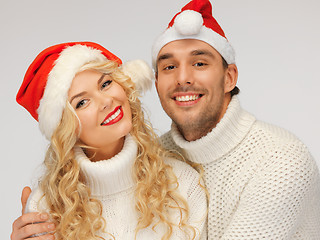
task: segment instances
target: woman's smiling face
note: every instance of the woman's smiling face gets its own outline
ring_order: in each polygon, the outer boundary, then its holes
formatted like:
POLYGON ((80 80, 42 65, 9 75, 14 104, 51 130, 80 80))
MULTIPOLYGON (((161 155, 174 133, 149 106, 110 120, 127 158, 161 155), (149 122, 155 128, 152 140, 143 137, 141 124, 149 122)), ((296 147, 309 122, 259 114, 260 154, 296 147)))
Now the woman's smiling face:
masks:
POLYGON ((75 110, 81 124, 80 138, 81 142, 96 149, 87 151, 87 155, 90 157, 94 156, 92 161, 107 159, 112 157, 122 150, 124 138, 131 130, 132 126, 132 115, 128 99, 123 88, 108 75, 99 72, 94 70, 85 70, 85 71, 78 73, 73 80, 68 93, 68 99, 70 103, 75 110))

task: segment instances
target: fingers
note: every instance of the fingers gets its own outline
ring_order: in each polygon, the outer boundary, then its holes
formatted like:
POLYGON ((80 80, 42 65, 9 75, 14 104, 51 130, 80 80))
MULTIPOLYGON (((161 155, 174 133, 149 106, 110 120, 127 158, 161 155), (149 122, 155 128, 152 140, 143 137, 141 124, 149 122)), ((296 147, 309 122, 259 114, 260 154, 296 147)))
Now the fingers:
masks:
POLYGON ((13 231, 12 230, 11 239, 14 240, 20 240, 25 239, 33 235, 41 234, 42 233, 46 233, 46 235, 38 236, 32 239, 36 240, 37 239, 51 239, 49 238, 44 238, 50 236, 50 234, 47 234, 55 230, 55 227, 53 223, 47 222, 46 222, 49 218, 48 214, 44 213, 28 213, 21 216, 17 219, 14 222, 12 227, 13 231))
POLYGON ((52 234, 47 234, 39 236, 31 236, 27 238, 25 238, 19 237, 14 235, 14 233, 12 233, 11 238, 11 240, 54 240, 55 238, 56 237, 52 234))
MULTIPOLYGON (((28 235, 28 232, 32 232, 32 230, 30 231, 29 229, 23 230, 25 229, 21 229, 21 231, 12 232, 11 236, 11 240, 54 240, 55 238, 56 237, 52 234, 54 233, 43 233, 32 235, 28 235)), ((30 225, 29 225, 27 226, 32 226, 30 225)))
POLYGON ((24 190, 23 188, 21 198, 22 210, 22 214, 24 214, 26 205, 28 199, 30 194, 31 194, 31 190, 30 187, 24 187, 24 190))
MULTIPOLYGON (((38 237, 33 237, 25 239, 26 240, 53 240, 55 239, 54 235, 50 234, 44 234, 46 235, 36 236, 38 237)), ((16 239, 13 239, 13 240, 17 240, 16 239)), ((17 239, 18 240, 19 240, 21 239, 17 239)))
POLYGON ((24 214, 18 218, 17 218, 13 224, 13 227, 20 228, 21 228, 29 224, 32 224, 40 222, 44 222, 48 220, 49 220, 49 215, 46 213, 33 212, 25 214, 24 214))

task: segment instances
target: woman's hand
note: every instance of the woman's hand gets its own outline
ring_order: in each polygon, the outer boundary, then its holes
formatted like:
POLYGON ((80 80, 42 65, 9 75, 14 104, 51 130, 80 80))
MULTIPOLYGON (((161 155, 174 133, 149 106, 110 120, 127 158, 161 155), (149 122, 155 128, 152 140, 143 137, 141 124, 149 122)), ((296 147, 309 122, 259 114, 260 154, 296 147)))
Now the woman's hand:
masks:
POLYGON ((27 213, 25 215, 25 209, 28 198, 32 190, 28 187, 25 187, 22 192, 21 200, 22 208, 22 215, 15 220, 13 224, 12 229, 11 240, 20 240, 27 239, 40 240, 44 239, 49 240, 53 240, 55 236, 49 233, 55 230, 55 227, 53 223, 47 222, 49 219, 49 215, 46 213, 37 213, 39 212, 27 213))

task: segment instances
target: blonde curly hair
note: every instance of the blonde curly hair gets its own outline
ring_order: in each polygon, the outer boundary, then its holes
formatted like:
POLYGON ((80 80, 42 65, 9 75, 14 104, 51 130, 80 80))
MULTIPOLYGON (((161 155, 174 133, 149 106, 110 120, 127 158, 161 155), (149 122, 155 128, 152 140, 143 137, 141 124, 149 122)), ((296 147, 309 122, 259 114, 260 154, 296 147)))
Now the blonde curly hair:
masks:
MULTIPOLYGON (((195 238, 195 229, 187 223, 189 212, 187 201, 177 192, 178 182, 172 168, 164 162, 165 158, 172 155, 161 147, 159 140, 149 123, 145 120, 138 93, 132 80, 123 73, 116 63, 111 61, 91 62, 82 67, 79 72, 89 69, 95 70, 110 75, 112 79, 122 86, 129 100, 132 114, 132 129, 130 133, 138 144, 138 152, 132 172, 137 185, 135 190, 136 208, 139 214, 136 236, 140 230, 149 226, 155 227, 162 224, 167 228, 161 239, 169 239, 175 226, 185 231, 191 240, 195 238), (181 217, 179 223, 174 223, 170 217, 171 211, 177 211, 181 217)), ((97 234, 105 231, 106 223, 102 215, 102 205, 99 200, 93 198, 81 172, 80 168, 75 158, 74 148, 79 145, 79 132, 81 125, 74 110, 70 104, 66 102, 66 107, 59 125, 53 134, 44 162, 46 170, 40 182, 40 187, 43 192, 49 211, 56 226, 56 239, 81 240, 105 239, 97 234)))

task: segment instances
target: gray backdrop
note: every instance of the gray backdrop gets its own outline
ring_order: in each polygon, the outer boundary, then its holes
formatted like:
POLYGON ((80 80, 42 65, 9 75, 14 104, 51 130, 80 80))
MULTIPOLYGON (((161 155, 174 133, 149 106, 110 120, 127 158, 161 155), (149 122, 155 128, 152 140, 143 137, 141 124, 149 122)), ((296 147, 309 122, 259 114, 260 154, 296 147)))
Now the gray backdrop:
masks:
MULTIPOLYGON (((0 198, 2 211, 1 218, 1 239, 9 239, 13 220, 20 215, 20 193, 24 185, 35 185, 47 143, 39 131, 37 122, 21 107, 15 101, 15 96, 28 66, 39 52, 50 45, 68 41, 94 41, 103 45, 125 61, 140 58, 151 63, 150 51, 153 40, 166 26, 174 15, 188 0, 147 0, 125 1, 93 0, 89 1, 73 0, 63 0, 48 1, 44 0, 10 1, 1 0, 0 12, 1 94, 1 142, 2 164, 0 178, 3 191, 0 198)), ((273 123, 288 129, 304 141, 320 166, 320 151, 319 147, 320 131, 319 69, 320 41, 319 14, 320 2, 316 0, 271 0, 267 1, 247 0, 212 0, 214 15, 223 28, 228 38, 236 49, 239 74, 238 86, 241 90, 240 98, 243 107, 254 114, 258 119, 273 123)), ((159 135, 170 128, 170 121, 161 108, 154 88, 143 97, 144 107, 159 135)))

